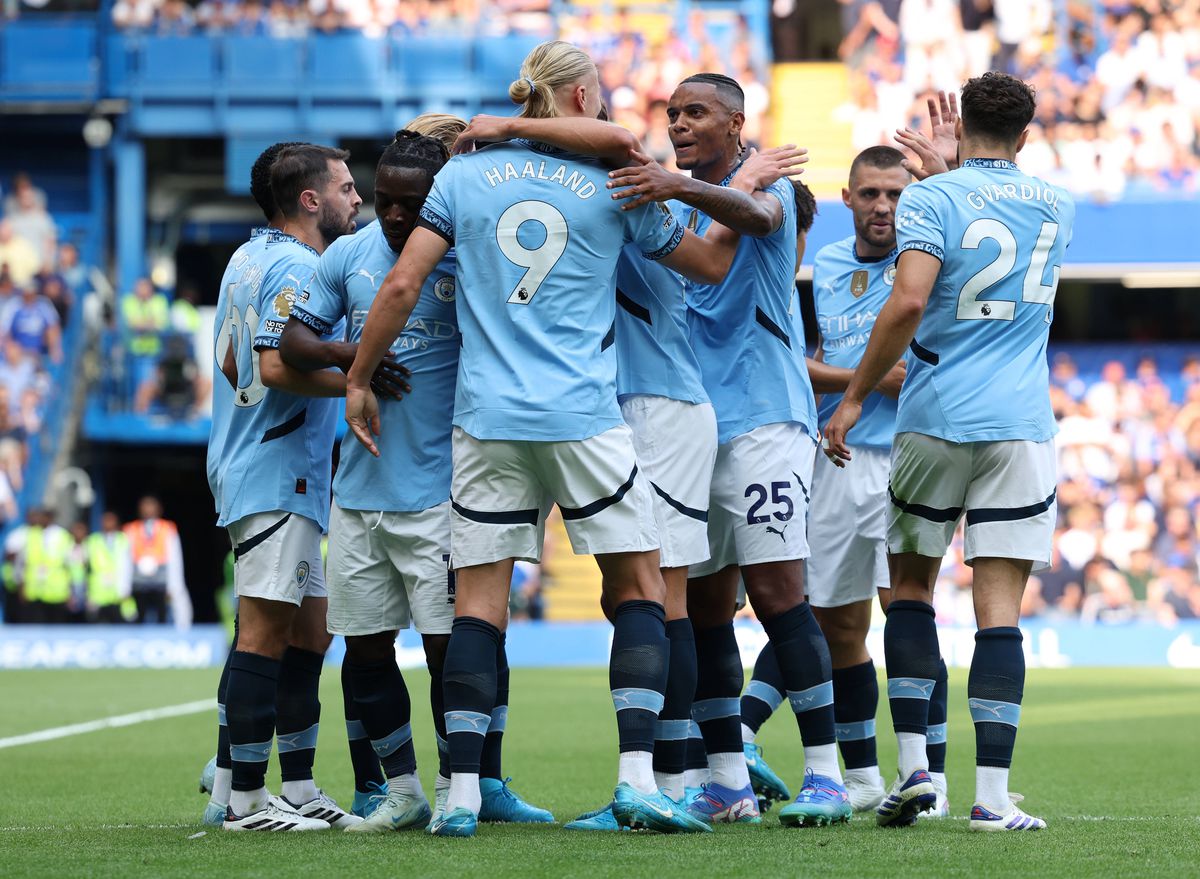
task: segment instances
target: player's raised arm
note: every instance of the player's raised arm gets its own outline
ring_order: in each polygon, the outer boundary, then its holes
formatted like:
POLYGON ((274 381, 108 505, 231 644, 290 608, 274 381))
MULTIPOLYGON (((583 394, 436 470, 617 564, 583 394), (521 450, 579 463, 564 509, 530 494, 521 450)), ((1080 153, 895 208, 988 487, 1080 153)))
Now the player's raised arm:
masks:
POLYGON ((641 144, 637 137, 622 126, 600 119, 591 119, 584 117, 560 117, 538 118, 525 116, 505 117, 479 115, 474 117, 455 143, 454 153, 466 152, 478 144, 521 138, 541 142, 580 155, 597 157, 614 167, 624 166, 630 162, 634 153, 641 151, 641 144))
POLYGON ((379 452, 371 437, 379 434, 378 404, 370 387, 370 380, 392 343, 402 331, 418 299, 425 280, 449 249, 451 241, 423 225, 413 231, 402 253, 384 281, 369 311, 355 358, 346 377, 346 420, 360 442, 377 456, 379 452))

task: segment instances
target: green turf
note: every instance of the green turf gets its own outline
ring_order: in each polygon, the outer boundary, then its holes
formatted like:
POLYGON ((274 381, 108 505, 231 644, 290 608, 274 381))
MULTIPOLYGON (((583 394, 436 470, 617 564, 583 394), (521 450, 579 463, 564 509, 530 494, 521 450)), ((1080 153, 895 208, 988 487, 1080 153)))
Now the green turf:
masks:
MULTIPOLYGON (((863 817, 840 828, 784 830, 770 812, 761 827, 722 828, 704 837, 572 834, 555 827, 483 827, 474 840, 440 840, 418 832, 380 836, 209 834, 193 839, 205 800, 196 790, 196 777, 215 745, 214 716, 199 714, 0 750, 0 877, 34 876, 246 876, 347 879, 372 876, 557 876, 672 877, 692 874, 735 877, 1012 876, 1194 876, 1200 873, 1200 827, 1196 768, 1200 739, 1200 673, 1179 670, 1082 670, 1030 671, 1012 787, 1028 795, 1029 810, 1050 820, 1050 830, 1037 834, 970 835, 962 818, 885 832, 863 817)), ((602 670, 516 670, 504 765, 519 792, 564 820, 606 801, 615 779, 614 722, 602 670)), ((0 737, 207 697, 215 686, 216 672, 125 671, 3 672, 0 737)), ((326 675, 322 694, 326 709, 317 764, 317 782, 348 806, 351 781, 336 673, 326 675)), ((949 778, 953 813, 962 817, 971 804, 973 740, 964 697, 965 671, 952 671, 949 778)), ((761 738, 768 760, 793 785, 800 779, 799 742, 792 719, 783 711, 768 724, 761 738)), ((423 780, 430 795, 435 766, 424 676, 414 672, 409 677, 423 780)), ((880 747, 883 766, 894 766, 894 743, 884 734, 880 747)), ((878 728, 889 729, 883 700, 878 728)))

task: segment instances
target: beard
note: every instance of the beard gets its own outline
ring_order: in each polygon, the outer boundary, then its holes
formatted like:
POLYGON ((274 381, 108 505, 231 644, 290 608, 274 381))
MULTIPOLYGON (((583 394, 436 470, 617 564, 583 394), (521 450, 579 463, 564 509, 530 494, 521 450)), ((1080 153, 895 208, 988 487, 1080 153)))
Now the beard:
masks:
POLYGON ((318 230, 326 246, 330 244, 342 235, 354 233, 356 224, 353 215, 348 220, 326 205, 322 205, 318 214, 318 230))

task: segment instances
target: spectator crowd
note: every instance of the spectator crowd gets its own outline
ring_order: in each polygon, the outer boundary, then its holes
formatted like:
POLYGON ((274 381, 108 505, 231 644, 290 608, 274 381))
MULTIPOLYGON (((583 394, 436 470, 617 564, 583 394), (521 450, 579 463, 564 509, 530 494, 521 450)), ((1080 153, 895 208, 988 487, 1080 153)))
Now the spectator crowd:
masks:
POLYGON ((47 396, 53 383, 51 373, 63 359, 63 330, 69 320, 74 300, 86 292, 89 281, 76 247, 68 242, 59 243, 56 224, 47 209, 46 195, 27 175, 18 173, 9 182, 0 216, 0 527, 17 516, 16 497, 24 486, 25 466, 29 457, 31 439, 41 431, 47 396))
MULTIPOLYGON (((1052 363, 1052 403, 1061 427, 1057 439, 1059 457, 1058 518, 1052 567, 1032 577, 1021 609, 1025 618, 1077 619, 1090 623, 1120 623, 1143 620, 1167 624, 1200 617, 1200 354, 1188 358, 1176 374, 1162 375, 1155 357, 1143 356, 1132 370, 1116 359, 1104 363, 1092 381, 1085 379, 1073 355, 1059 351, 1052 363)), ((962 563, 961 533, 943 565, 934 602, 941 620, 966 624, 972 620, 970 569, 962 563)))
POLYGON ((841 0, 844 37, 838 52, 851 69, 851 100, 842 117, 852 125, 855 148, 890 142, 896 127, 917 126, 924 117, 924 96, 934 89, 956 90, 965 78, 993 69, 1006 70, 1036 86, 1039 111, 1019 160, 1023 170, 1100 201, 1127 196, 1194 195, 1200 187, 1200 155, 1197 150, 1200 127, 1200 0, 841 0))

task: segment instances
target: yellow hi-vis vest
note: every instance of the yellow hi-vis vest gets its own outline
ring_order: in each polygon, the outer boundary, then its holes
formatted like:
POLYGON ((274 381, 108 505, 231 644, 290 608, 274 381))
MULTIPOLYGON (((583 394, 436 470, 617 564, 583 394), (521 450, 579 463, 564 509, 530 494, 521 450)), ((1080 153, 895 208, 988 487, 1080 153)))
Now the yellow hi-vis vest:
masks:
POLYGON ((85 542, 89 570, 87 582, 87 594, 89 603, 97 607, 102 607, 119 604, 123 599, 117 578, 120 570, 119 558, 122 554, 129 555, 129 539, 123 532, 116 532, 111 535, 100 533, 91 534, 85 542))
POLYGON ((29 528, 24 551, 25 557, 25 592, 27 600, 38 601, 50 604, 66 604, 71 597, 70 555, 74 542, 69 533, 62 529, 56 529, 49 538, 46 529, 40 528, 29 528))

